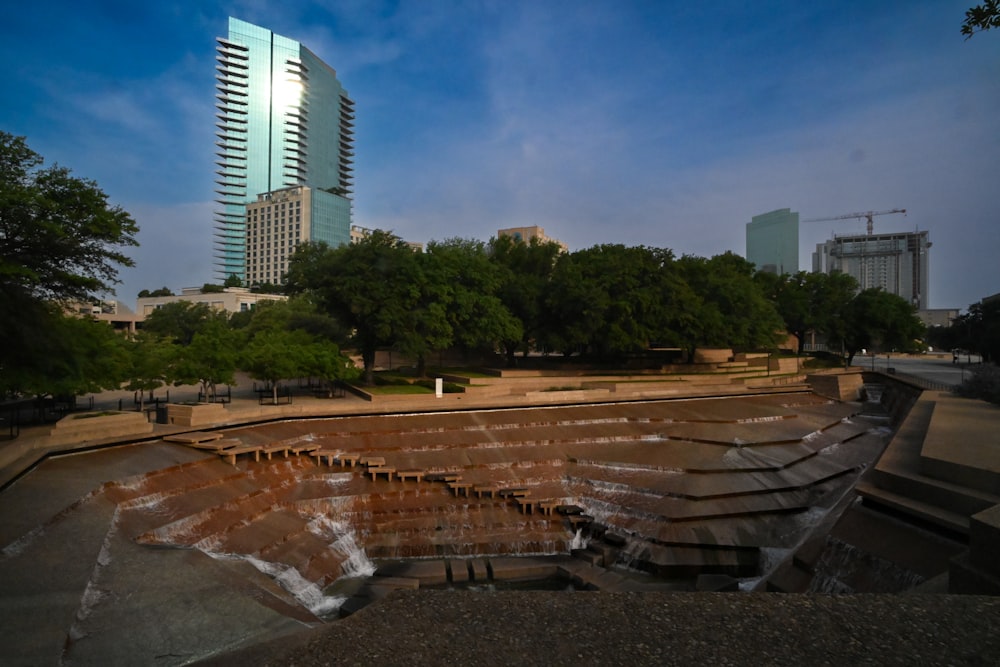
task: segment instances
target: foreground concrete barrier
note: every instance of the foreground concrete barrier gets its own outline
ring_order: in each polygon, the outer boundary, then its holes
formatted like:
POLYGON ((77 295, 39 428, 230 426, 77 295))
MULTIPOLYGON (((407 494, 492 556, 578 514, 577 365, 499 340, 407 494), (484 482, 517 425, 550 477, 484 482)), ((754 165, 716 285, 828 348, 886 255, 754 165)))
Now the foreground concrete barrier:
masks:
POLYGON ((144 414, 137 412, 89 412, 69 415, 56 423, 49 433, 53 443, 90 441, 125 436, 152 434, 153 424, 149 423, 144 414))

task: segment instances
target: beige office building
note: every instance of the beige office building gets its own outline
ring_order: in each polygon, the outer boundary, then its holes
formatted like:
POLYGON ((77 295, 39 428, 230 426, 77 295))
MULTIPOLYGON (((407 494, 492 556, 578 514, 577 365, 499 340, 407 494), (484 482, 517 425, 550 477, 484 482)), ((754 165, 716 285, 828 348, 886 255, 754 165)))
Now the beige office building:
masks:
POLYGON ((246 205, 247 246, 246 251, 246 285, 262 284, 282 285, 288 267, 288 260, 298 245, 310 239, 313 203, 312 190, 305 186, 296 186, 258 195, 257 200, 246 205))
POLYGON ((203 292, 201 288, 183 288, 180 295, 176 295, 157 297, 145 297, 137 299, 136 313, 143 318, 150 313, 168 303, 182 301, 197 304, 202 303, 207 305, 214 310, 224 311, 234 313, 251 310, 259 303, 266 301, 287 300, 287 296, 272 294, 254 293, 246 288, 229 287, 220 292, 203 292))

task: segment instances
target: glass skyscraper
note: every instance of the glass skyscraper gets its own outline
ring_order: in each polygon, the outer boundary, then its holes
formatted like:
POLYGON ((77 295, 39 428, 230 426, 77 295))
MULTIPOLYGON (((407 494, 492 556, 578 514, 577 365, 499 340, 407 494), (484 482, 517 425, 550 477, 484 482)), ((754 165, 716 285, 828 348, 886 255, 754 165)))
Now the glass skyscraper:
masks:
MULTIPOLYGON (((222 279, 235 275, 246 280, 248 259, 261 250, 248 246, 246 204, 257 201, 258 195, 296 186, 308 186, 312 199, 309 237, 301 240, 323 240, 332 245, 345 244, 350 241, 354 105, 333 70, 300 43, 238 19, 230 18, 227 38, 217 38, 217 204, 214 250, 216 274, 222 279)), ((280 283, 280 275, 274 275, 265 282, 280 283)))
POLYGON ((746 259, 755 264, 757 270, 778 274, 794 274, 798 272, 799 240, 799 214, 786 208, 751 217, 752 221, 746 225, 746 259))

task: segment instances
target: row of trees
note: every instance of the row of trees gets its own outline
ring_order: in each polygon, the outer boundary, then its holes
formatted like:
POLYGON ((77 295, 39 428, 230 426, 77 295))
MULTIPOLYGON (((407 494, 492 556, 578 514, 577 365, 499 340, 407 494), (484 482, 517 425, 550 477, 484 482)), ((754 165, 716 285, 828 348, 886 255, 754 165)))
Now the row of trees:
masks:
POLYGON ((123 250, 135 244, 136 224, 126 212, 111 205, 94 183, 73 177, 65 168, 49 167, 17 137, 0 133, 0 390, 7 394, 76 394, 119 385, 148 390, 169 382, 201 382, 206 394, 240 368, 265 381, 301 375, 340 380, 352 372, 340 348, 347 344, 361 354, 370 384, 376 350, 390 348, 418 360, 420 374, 430 353, 447 348, 504 353, 512 364, 516 354, 536 350, 613 361, 658 345, 692 352, 699 346, 745 350, 774 348, 785 329, 802 339, 806 330, 818 331, 851 354, 862 347, 908 345, 920 332, 911 308, 898 297, 871 290, 855 294, 856 286, 847 277, 806 274, 776 277, 755 273, 752 264, 730 252, 710 258, 676 256, 669 249, 604 245, 562 254, 556 244, 499 237, 486 242, 458 239, 430 243, 425 253, 415 253, 392 233, 377 231, 360 243, 333 249, 319 243, 302 246, 291 261, 286 285, 297 301, 228 319, 193 306, 173 303, 150 317, 143 334, 131 340, 113 336, 109 328, 87 320, 68 317, 55 304, 111 290, 119 266, 133 265, 123 250))
POLYGON ((557 244, 500 237, 484 242, 460 239, 429 243, 426 253, 415 253, 392 233, 377 231, 358 244, 333 248, 320 244, 303 245, 290 260, 287 289, 301 295, 352 333, 344 342, 358 350, 364 362, 366 381, 371 383, 376 350, 395 349, 417 360, 419 374, 423 374, 424 361, 435 349, 458 348, 469 352, 502 350, 513 365, 517 354, 537 350, 611 362, 656 346, 679 348, 691 355, 697 347, 728 347, 740 350, 769 349, 777 345, 785 330, 799 338, 800 351, 807 331, 816 331, 851 357, 860 349, 875 347, 909 349, 924 331, 911 306, 903 299, 879 290, 857 291, 857 284, 849 276, 800 273, 790 277, 756 273, 752 264, 731 252, 705 259, 691 256, 675 257, 670 249, 601 245, 570 253, 560 253, 557 244))
POLYGON ((928 333, 928 342, 941 349, 956 349, 980 355, 983 361, 997 363, 1000 359, 1000 298, 971 304, 966 313, 959 316, 947 327, 934 327, 928 333))
POLYGON ((783 323, 754 280, 752 265, 730 252, 710 259, 691 257, 675 258, 670 250, 607 244, 564 254, 555 243, 524 242, 501 236, 487 243, 459 238, 429 244, 425 253, 416 253, 389 232, 376 231, 358 244, 333 248, 320 244, 306 244, 291 258, 287 286, 291 293, 304 295, 352 333, 349 343, 359 351, 370 383, 376 350, 391 347, 417 360, 419 374, 428 355, 435 350, 458 348, 467 352, 502 350, 512 364, 516 354, 536 350, 610 360, 648 349, 652 343, 693 351, 698 346, 727 346, 745 349, 772 346, 783 323))
POLYGON ((341 353, 327 319, 314 313, 307 303, 299 301, 262 303, 254 312, 228 318, 225 313, 211 310, 207 305, 177 302, 167 304, 148 316, 144 329, 134 336, 123 336, 103 322, 72 316, 53 317, 47 337, 49 347, 44 354, 34 354, 3 374, 6 392, 19 395, 66 396, 124 387, 141 395, 167 385, 199 385, 205 401, 213 398, 217 384, 232 384, 239 369, 270 387, 276 402, 279 381, 294 378, 314 378, 329 388, 341 380, 355 380, 359 374, 352 361, 341 353))

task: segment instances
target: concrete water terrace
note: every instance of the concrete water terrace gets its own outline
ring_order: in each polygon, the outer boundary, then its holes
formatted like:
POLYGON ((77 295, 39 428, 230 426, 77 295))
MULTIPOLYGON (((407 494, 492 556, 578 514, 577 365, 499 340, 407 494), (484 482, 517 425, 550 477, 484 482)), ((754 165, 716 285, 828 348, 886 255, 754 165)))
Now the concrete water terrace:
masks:
POLYGON ((473 584, 489 588, 542 577, 607 594, 662 594, 714 590, 763 590, 791 559, 835 523, 854 499, 854 486, 880 455, 893 430, 893 414, 879 403, 835 400, 798 385, 719 397, 383 414, 364 414, 224 424, 216 428, 177 428, 47 456, 0 494, 0 535, 5 659, 17 654, 10 664, 183 664, 301 636, 302 630, 352 621, 411 592, 473 584))

